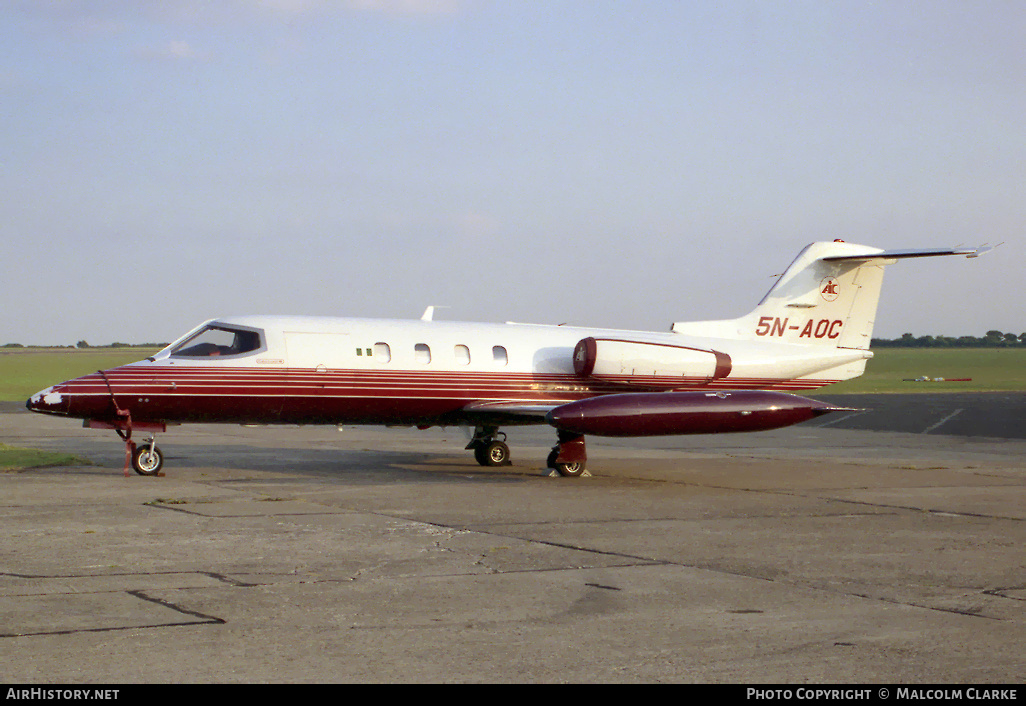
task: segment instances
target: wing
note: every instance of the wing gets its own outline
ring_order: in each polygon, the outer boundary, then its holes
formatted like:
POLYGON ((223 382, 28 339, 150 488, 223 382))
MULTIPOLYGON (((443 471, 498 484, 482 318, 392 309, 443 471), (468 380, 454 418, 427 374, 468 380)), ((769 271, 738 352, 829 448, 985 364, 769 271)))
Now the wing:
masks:
POLYGON ((470 422, 477 424, 512 425, 546 424, 545 414, 567 402, 497 401, 490 402, 475 402, 467 405, 461 410, 460 415, 470 422))

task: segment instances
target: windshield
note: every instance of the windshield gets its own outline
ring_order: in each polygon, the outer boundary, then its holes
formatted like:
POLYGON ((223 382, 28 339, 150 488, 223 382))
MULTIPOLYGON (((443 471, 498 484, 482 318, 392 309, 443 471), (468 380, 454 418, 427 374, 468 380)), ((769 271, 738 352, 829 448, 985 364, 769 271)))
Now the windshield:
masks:
POLYGON ((207 326, 175 347, 169 354, 174 357, 193 357, 232 356, 255 352, 262 349, 262 339, 260 331, 218 324, 207 326))

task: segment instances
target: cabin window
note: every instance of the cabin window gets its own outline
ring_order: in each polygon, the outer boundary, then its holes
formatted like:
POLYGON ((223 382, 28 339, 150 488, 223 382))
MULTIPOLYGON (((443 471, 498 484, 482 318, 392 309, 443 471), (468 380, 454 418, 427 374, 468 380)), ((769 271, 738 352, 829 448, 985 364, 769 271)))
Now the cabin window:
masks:
POLYGON ((391 358, 390 347, 387 343, 379 342, 374 345, 374 359, 379 362, 386 363, 390 362, 391 358))
POLYGON ((470 353, 469 348, 465 345, 456 345, 454 349, 455 357, 457 363, 463 365, 470 365, 470 353))
POLYGON ((177 346, 171 351, 170 355, 176 357, 196 357, 233 356, 256 352, 263 349, 261 331, 231 327, 226 325, 212 325, 206 327, 177 346))
POLYGON ((508 355, 504 346, 495 346, 492 349, 493 357, 493 361, 496 365, 504 366, 508 364, 508 355))
POLYGON ((429 364, 431 361, 431 354, 429 346, 424 343, 419 343, 415 345, 415 361, 422 364, 429 364))

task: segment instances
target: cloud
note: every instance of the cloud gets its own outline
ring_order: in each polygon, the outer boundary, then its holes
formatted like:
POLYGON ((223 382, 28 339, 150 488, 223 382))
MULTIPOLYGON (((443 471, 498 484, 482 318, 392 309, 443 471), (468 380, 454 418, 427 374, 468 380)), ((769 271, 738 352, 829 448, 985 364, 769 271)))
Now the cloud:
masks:
POLYGON ((354 9, 366 11, 380 12, 393 15, 422 15, 455 14, 460 8, 460 0, 348 0, 348 6, 354 9))
POLYGON ((199 56, 197 52, 185 41, 170 41, 165 47, 165 54, 171 58, 176 59, 193 59, 199 56))
POLYGON ((12 12, 63 28, 77 39, 103 38, 127 32, 141 22, 160 25, 219 26, 252 20, 293 21, 337 16, 356 12, 406 18, 454 15, 478 0, 226 0, 214 3, 204 0, 69 0, 58 3, 42 2, 34 0, 12 0, 12 12))
POLYGON ((82 39, 106 38, 124 33, 127 29, 126 23, 117 19, 94 17, 84 17, 71 23, 73 34, 82 39))
POLYGON ((501 232, 501 223, 490 215, 475 211, 469 211, 454 218, 454 226, 457 231, 468 237, 487 239, 495 238, 501 232))
POLYGON ((25 80, 25 75, 16 70, 12 69, 0 68, 0 89, 12 88, 21 85, 25 80))
POLYGON ((249 0, 260 7, 288 14, 297 15, 332 12, 340 6, 346 9, 367 12, 373 12, 395 16, 440 15, 450 15, 458 12, 465 0, 345 0, 341 3, 324 0, 249 0))
POLYGON ((208 61, 211 57, 211 53, 204 51, 200 51, 196 49, 185 40, 173 40, 160 45, 136 49, 136 55, 143 59, 171 61, 208 61))

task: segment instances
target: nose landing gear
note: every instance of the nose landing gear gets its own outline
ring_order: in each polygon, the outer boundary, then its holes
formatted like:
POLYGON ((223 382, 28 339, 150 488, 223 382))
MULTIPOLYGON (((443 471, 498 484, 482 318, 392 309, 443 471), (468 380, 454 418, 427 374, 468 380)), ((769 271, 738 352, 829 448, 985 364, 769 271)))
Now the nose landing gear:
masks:
POLYGON ((145 444, 139 445, 133 445, 132 456, 131 461, 133 469, 137 474, 144 476, 155 476, 162 475, 160 471, 163 465, 164 460, 162 451, 156 446, 154 436, 151 435, 149 439, 145 444))
MULTIPOLYGON (((163 454, 155 445, 155 437, 152 432, 149 439, 144 445, 138 445, 132 440, 133 424, 130 410, 119 405, 109 380, 104 371, 100 370, 99 374, 107 385, 113 410, 112 420, 87 419, 84 424, 89 428, 114 429, 124 442, 126 452, 124 473, 127 478, 129 464, 137 474, 145 476, 162 476, 163 454)), ((165 423, 136 422, 134 428, 138 431, 162 432, 167 430, 165 423)))

